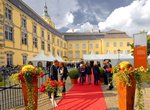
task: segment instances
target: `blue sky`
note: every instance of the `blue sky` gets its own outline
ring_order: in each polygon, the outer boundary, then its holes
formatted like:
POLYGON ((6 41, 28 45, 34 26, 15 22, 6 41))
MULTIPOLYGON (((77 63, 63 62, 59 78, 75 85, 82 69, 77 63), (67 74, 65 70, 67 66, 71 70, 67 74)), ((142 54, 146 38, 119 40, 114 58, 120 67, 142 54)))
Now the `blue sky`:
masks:
POLYGON ((26 3, 41 16, 43 13, 43 9, 45 2, 47 3, 49 14, 51 18, 55 23, 56 24, 56 28, 63 32, 67 32, 65 31, 71 32, 72 30, 81 32, 84 31, 89 31, 93 30, 98 31, 99 29, 102 31, 106 31, 112 29, 118 29, 124 31, 125 31, 130 34, 136 33, 140 30, 143 29, 149 32, 150 28, 150 21, 149 23, 150 17, 150 0, 22 0, 26 3))

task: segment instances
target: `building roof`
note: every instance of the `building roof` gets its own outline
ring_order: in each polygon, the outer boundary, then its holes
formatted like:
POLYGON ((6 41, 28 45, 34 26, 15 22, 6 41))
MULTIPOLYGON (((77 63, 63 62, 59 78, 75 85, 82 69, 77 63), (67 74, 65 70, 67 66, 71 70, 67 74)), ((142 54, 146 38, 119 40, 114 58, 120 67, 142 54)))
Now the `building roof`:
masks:
POLYGON ((67 33, 63 33, 65 40, 94 40, 102 38, 132 38, 130 37, 124 32, 123 32, 116 30, 113 29, 113 30, 103 33, 104 32, 97 33, 99 32, 94 33, 96 32, 92 33, 93 32, 83 32, 81 33, 82 32, 67 33))
POLYGON ((26 4, 21 0, 7 0, 11 3, 26 14, 27 15, 30 17, 45 28, 47 29, 54 34, 61 38, 62 38, 62 34, 57 30, 52 27, 42 18, 33 10, 26 4))
POLYGON ((95 33, 81 32, 83 33, 79 32, 81 33, 63 33, 65 40, 94 40, 102 38, 104 38, 104 33, 95 33))

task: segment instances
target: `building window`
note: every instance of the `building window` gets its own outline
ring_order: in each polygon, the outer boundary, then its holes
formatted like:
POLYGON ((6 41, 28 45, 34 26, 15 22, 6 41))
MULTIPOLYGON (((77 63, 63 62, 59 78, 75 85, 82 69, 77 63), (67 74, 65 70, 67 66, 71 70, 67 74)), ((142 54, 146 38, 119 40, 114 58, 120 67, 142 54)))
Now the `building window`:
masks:
POLYGON ((78 60, 80 56, 80 51, 76 51, 75 55, 78 60))
POLYGON ((85 49, 86 48, 86 44, 82 44, 82 48, 85 49))
POLYGON ((69 58, 73 58, 73 52, 71 51, 69 51, 69 58))
POLYGON ((60 54, 58 53, 60 53, 58 49, 57 52, 58 57, 60 54))
POLYGON ((55 43, 55 37, 53 33, 52 36, 52 43, 55 43))
POLYGON ((99 48, 99 44, 96 44, 95 47, 98 48, 99 48))
POLYGON ((11 53, 7 53, 7 65, 13 65, 13 54, 11 53))
POLYGON ((69 49, 72 49, 72 44, 69 44, 69 49))
POLYGON ((66 48, 66 43, 64 43, 64 48, 66 48))
POLYGON ((123 45, 123 42, 120 42, 120 47, 124 46, 123 45))
POLYGON ((115 43, 114 41, 113 46, 116 47, 117 45, 116 41, 115 43))
POLYGON ((53 46, 52 54, 55 55, 55 48, 53 46))
POLYGON ((86 50, 83 50, 82 53, 83 55, 86 54, 86 50))
POLYGON ((48 44, 48 50, 50 53, 50 44, 48 44))
POLYGON ((5 9, 5 18, 9 20, 12 20, 12 11, 10 9, 6 8, 5 9))
POLYGON ((44 50, 45 50, 45 44, 43 40, 41 43, 41 49, 44 50))
POLYGON ((48 38, 47 38, 49 42, 50 40, 50 34, 48 34, 48 38))
POLYGON ((79 49, 79 44, 76 44, 75 47, 77 49, 79 49))
POLYGON ((43 41, 44 39, 44 33, 43 29, 41 33, 42 39, 43 41))
POLYGON ((93 49, 93 44, 90 44, 90 49, 93 49))
POLYGON ((130 42, 127 42, 127 46, 129 47, 130 46, 130 42))
POLYGON ((35 33, 37 33, 37 29, 36 25, 33 25, 33 33, 37 34, 35 33))
POLYGON ((13 41, 13 28, 9 26, 5 25, 5 37, 8 41, 9 40, 13 41))
POLYGON ((22 32, 22 44, 27 45, 28 41, 27 43, 27 33, 22 32))
POLYGON ((37 37, 33 37, 33 45, 36 49, 38 45, 38 42, 37 37))
POLYGON ((99 51, 96 51, 96 54, 99 54, 99 51))
POLYGON ((27 20, 24 18, 22 18, 22 27, 25 28, 27 27, 27 20))
POLYGON ((23 64, 24 66, 27 62, 27 56, 23 55, 23 64))
POLYGON ((109 47, 110 45, 108 41, 106 44, 106 47, 109 47))

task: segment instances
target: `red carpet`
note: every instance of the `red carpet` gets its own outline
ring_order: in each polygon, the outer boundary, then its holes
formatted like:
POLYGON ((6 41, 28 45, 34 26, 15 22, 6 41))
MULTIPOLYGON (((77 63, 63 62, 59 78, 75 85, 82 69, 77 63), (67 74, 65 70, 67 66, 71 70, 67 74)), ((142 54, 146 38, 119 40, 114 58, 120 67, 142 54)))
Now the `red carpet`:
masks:
POLYGON ((63 99, 59 102, 58 107, 55 108, 55 110, 107 110, 106 104, 105 101, 103 94, 101 85, 95 85, 91 84, 91 85, 86 84, 82 85, 81 84, 78 84, 74 85, 72 89, 65 95, 63 99))

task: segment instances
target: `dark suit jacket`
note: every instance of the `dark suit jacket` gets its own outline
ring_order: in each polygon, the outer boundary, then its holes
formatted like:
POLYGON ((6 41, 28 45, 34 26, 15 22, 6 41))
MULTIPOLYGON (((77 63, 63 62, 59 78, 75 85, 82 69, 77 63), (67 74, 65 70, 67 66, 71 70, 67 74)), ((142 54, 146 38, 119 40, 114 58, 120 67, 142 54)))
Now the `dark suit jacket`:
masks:
POLYGON ((53 80, 58 80, 58 71, 56 66, 52 65, 50 69, 50 78, 53 80))

